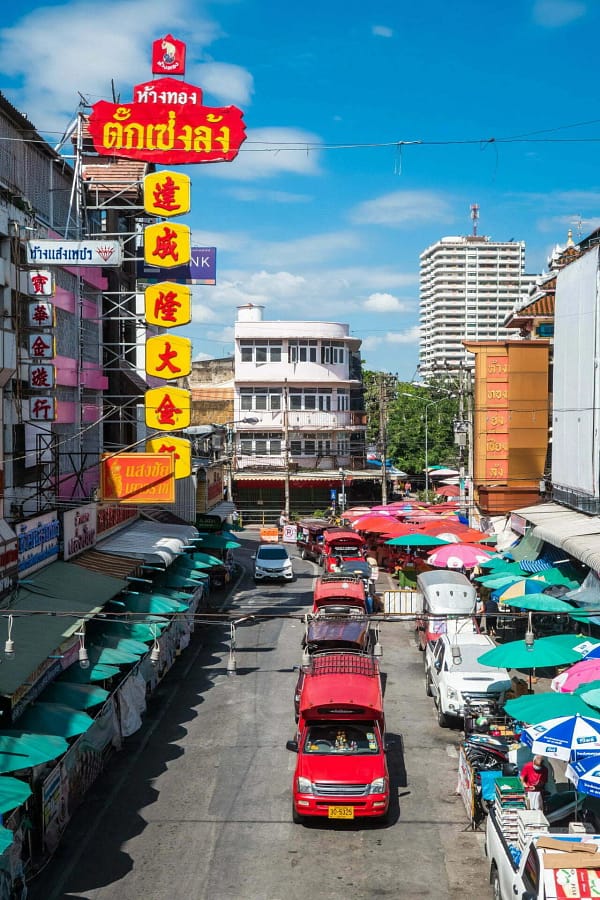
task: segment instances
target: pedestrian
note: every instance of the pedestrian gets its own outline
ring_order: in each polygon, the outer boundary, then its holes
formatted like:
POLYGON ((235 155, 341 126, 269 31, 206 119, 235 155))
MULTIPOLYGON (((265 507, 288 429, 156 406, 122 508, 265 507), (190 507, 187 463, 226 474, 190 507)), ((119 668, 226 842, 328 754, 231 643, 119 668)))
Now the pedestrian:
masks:
POLYGON ((407 480, 405 483, 404 488, 404 495, 406 499, 410 498, 412 487, 411 483, 407 480))
POLYGON ((490 636, 495 636, 497 627, 498 609, 498 602, 490 595, 487 600, 485 606, 485 613, 486 631, 490 636))
POLYGON ((282 533, 284 528, 284 527, 287 523, 287 518, 285 513, 282 509, 279 519, 278 523, 279 529, 282 533))
POLYGON ((532 760, 526 763, 521 770, 520 776, 527 794, 527 802, 529 810, 543 810, 543 792, 548 780, 548 769, 541 756, 535 756, 532 760))
POLYGON ((482 633, 482 623, 483 617, 485 613, 485 603, 481 597, 482 596, 478 596, 476 602, 476 612, 475 619, 478 631, 482 633))

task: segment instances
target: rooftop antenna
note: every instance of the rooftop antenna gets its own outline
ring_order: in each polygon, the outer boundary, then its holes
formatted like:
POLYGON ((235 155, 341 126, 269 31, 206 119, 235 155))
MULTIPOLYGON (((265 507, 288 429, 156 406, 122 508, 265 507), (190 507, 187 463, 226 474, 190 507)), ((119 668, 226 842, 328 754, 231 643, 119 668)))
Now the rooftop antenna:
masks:
POLYGON ((479 217, 479 205, 476 203, 470 205, 470 216, 472 220, 473 224, 473 237, 477 236, 477 224, 479 217))

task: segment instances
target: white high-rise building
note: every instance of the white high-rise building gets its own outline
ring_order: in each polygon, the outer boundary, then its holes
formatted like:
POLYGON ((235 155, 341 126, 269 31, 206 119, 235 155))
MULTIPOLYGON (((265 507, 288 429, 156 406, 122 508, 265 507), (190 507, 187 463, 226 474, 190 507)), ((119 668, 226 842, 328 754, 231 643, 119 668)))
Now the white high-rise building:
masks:
POLYGON ((445 237, 427 248, 420 256, 420 337, 419 360, 421 377, 431 377, 441 370, 473 365, 474 357, 465 350, 462 341, 501 340, 514 337, 514 333, 502 327, 507 315, 527 293, 536 276, 525 274, 525 243, 521 241, 492 241, 488 237, 475 235, 445 237))

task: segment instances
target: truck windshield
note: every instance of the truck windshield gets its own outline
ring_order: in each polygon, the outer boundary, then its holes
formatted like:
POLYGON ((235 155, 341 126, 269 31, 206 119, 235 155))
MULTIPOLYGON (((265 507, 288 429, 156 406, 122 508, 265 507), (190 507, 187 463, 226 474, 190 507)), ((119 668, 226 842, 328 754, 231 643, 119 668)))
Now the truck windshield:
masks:
POLYGON ((303 749, 306 754, 347 755, 368 755, 377 754, 379 750, 379 745, 375 728, 373 723, 347 725, 343 723, 330 723, 321 725, 314 725, 309 728, 303 749))

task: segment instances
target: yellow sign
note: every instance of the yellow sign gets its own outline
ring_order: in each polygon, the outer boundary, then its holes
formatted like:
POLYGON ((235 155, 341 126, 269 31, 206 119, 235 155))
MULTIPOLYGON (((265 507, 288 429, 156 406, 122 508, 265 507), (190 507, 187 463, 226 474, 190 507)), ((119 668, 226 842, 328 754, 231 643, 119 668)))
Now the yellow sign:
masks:
POLYGON ((143 453, 118 453, 103 457, 101 461, 101 493, 103 501, 117 501, 124 504, 175 503, 175 462, 173 454, 143 453))
POLYGON ((187 439, 175 437, 169 434, 149 440, 146 444, 146 450, 150 453, 162 453, 173 454, 175 461, 175 479, 180 479, 190 476, 192 471, 191 462, 192 457, 191 448, 191 442, 187 439))
POLYGON ((144 210, 148 213, 163 217, 168 217, 185 214, 191 210, 191 180, 189 176, 172 171, 163 170, 159 172, 146 175, 143 180, 144 210))
POLYGON ((189 263, 191 259, 191 232, 190 227, 176 223, 163 222, 149 226, 144 229, 144 260, 149 265, 164 268, 171 268, 189 263))
POLYGON ((167 334, 150 337, 146 342, 146 356, 145 369, 147 374, 163 379, 173 379, 189 375, 192 370, 192 341, 188 338, 180 337, 173 335, 167 334))
POLYGON ((150 428, 162 431, 178 430, 188 427, 191 421, 191 392, 183 389, 166 386, 149 390, 145 394, 145 423, 150 428))
POLYGON ((191 322, 191 290, 188 286, 166 281, 155 285, 149 285, 145 290, 145 319, 147 323, 167 328, 185 325, 191 322))

